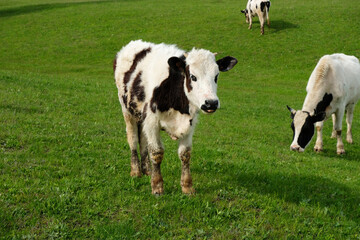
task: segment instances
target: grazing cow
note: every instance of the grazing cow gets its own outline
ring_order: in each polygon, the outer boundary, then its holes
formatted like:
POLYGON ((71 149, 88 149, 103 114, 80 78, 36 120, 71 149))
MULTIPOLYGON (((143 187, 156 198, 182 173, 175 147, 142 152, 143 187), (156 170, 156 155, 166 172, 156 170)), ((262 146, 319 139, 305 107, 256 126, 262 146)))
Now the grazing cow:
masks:
POLYGON ((258 16, 261 26, 261 32, 262 36, 264 33, 264 29, 265 17, 267 20, 267 25, 270 26, 269 15, 270 1, 268 0, 248 0, 247 4, 246 9, 240 11, 245 14, 247 24, 248 22, 249 24, 249 29, 253 28, 252 27, 252 17, 258 16))
POLYGON ((209 114, 215 112, 220 105, 216 92, 219 71, 225 72, 233 68, 237 62, 235 58, 228 56, 216 61, 215 54, 203 49, 193 49, 187 53, 173 45, 157 44, 136 40, 123 47, 117 54, 114 64, 114 71, 118 94, 126 126, 127 138, 131 151, 131 176, 141 176, 142 173, 147 175, 151 174, 151 185, 153 194, 163 194, 163 179, 159 168, 163 158, 164 150, 160 137, 160 130, 165 130, 173 140, 179 140, 178 154, 182 164, 181 185, 183 193, 190 194, 194 192, 190 170, 190 159, 192 144, 192 138, 197 120, 199 111, 209 114), (138 143, 140 147, 141 165, 138 157, 137 148, 138 143), (149 155, 152 165, 152 171, 150 167, 148 157, 149 155))
POLYGON ((360 98, 360 65, 359 60, 355 57, 342 54, 334 54, 332 55, 326 55, 321 58, 310 77, 306 88, 307 94, 303 105, 302 110, 297 111, 289 107, 288 108, 291 113, 292 122, 291 126, 293 131, 293 141, 289 149, 294 151, 303 152, 306 147, 314 135, 314 125, 317 131, 317 138, 314 150, 318 152, 323 150, 322 131, 323 125, 323 121, 332 115, 333 123, 332 137, 337 137, 337 154, 341 154, 345 153, 344 147, 341 136, 342 130, 342 120, 346 109, 347 135, 346 139, 348 143, 353 143, 351 128, 354 107, 360 98))

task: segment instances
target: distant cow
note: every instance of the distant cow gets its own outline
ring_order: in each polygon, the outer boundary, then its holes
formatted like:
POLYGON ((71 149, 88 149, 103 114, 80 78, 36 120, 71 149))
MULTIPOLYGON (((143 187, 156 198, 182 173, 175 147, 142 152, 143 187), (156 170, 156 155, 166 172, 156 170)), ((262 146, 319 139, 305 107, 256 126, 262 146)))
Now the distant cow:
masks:
POLYGON ((337 154, 341 154, 345 153, 344 147, 341 136, 342 130, 342 120, 346 109, 347 135, 346 139, 349 144, 353 142, 351 130, 351 126, 353 117, 353 110, 360 97, 360 65, 359 60, 355 57, 342 54, 335 54, 331 55, 326 55, 321 58, 311 75, 306 88, 307 94, 303 105, 302 110, 297 111, 289 107, 288 108, 291 113, 291 117, 293 121, 291 125, 294 134, 292 143, 290 149, 294 151, 303 152, 306 147, 314 135, 314 126, 316 126, 317 134, 317 138, 314 151, 323 151, 323 146, 322 135, 323 121, 332 115, 333 123, 333 128, 332 137, 337 137, 337 154))
POLYGON ((270 1, 268 0, 248 0, 247 4, 246 9, 240 11, 245 14, 247 24, 248 22, 249 24, 249 29, 253 28, 252 27, 252 17, 258 16, 261 26, 261 32, 262 36, 264 33, 264 29, 265 17, 267 20, 267 25, 270 26, 269 15, 270 1))
POLYGON ((237 62, 235 58, 228 56, 216 61, 214 54, 207 50, 201 49, 193 49, 187 53, 173 45, 155 44, 139 40, 132 41, 118 52, 114 64, 114 71, 118 94, 126 126, 127 138, 131 151, 131 176, 149 175, 151 170, 151 185, 153 194, 163 194, 163 179, 159 168, 163 158, 164 150, 160 137, 160 130, 165 130, 173 140, 179 140, 178 155, 182 162, 181 185, 183 193, 189 194, 194 192, 190 170, 190 159, 194 129, 197 122, 199 110, 207 114, 215 112, 220 105, 216 92, 219 71, 225 72, 233 68, 237 62), (141 164, 140 165, 137 149, 138 143, 140 147, 141 164), (148 152, 152 165, 152 171, 149 165, 148 152))

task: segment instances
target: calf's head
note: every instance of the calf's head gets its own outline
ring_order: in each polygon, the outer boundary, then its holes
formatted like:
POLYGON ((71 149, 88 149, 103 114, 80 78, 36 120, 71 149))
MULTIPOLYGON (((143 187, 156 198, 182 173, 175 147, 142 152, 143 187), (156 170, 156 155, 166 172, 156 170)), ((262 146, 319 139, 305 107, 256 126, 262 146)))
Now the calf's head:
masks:
POLYGON ((214 54, 207 50, 199 49, 200 50, 194 49, 186 54, 184 58, 173 57, 168 60, 168 63, 173 70, 181 71, 185 75, 184 88, 185 93, 190 103, 196 106, 205 113, 213 113, 221 106, 217 95, 217 84, 219 73, 219 71, 225 72, 233 68, 237 63, 237 59, 229 56, 223 58, 216 61, 214 54))
POLYGON ((246 22, 249 22, 249 16, 248 9, 243 9, 245 10, 241 10, 241 14, 242 12, 245 16, 246 20, 246 22))
POLYGON ((323 99, 319 102, 314 110, 313 115, 306 111, 297 110, 297 111, 288 106, 287 107, 291 113, 291 117, 293 120, 291 124, 291 127, 293 131, 293 140, 289 148, 294 151, 303 152, 311 140, 314 134, 315 130, 315 123, 324 120, 326 116, 325 110, 329 106, 332 99, 332 94, 325 93, 323 99))

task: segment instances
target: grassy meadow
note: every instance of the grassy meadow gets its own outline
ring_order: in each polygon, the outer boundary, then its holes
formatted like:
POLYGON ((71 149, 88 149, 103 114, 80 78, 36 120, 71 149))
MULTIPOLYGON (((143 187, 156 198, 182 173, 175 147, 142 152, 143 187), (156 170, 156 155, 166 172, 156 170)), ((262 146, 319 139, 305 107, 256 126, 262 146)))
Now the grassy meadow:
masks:
POLYGON ((339 52, 360 57, 360 3, 353 0, 272 0, 270 11, 271 28, 265 26, 265 35, 261 36, 258 18, 254 20, 253 29, 249 30, 244 16, 240 12, 246 5, 246 1, 224 0, 121 0, 117 1, 73 0, 0 0, 0 239, 345 239, 360 239, 360 105, 355 109, 353 127, 354 144, 350 145, 344 140, 346 155, 336 156, 336 140, 331 138, 331 120, 324 124, 324 152, 318 153, 313 152, 314 138, 304 153, 290 152, 289 147, 292 139, 291 120, 286 104, 299 110, 305 97, 307 81, 319 58, 324 55, 339 52), (214 115, 201 115, 194 138, 191 168, 196 194, 191 196, 183 195, 180 186, 181 164, 177 154, 177 143, 164 134, 165 155, 162 165, 165 193, 161 198, 151 195, 150 177, 130 178, 130 152, 126 139, 125 127, 113 77, 112 62, 117 51, 132 39, 175 44, 184 49, 204 48, 218 53, 218 58, 230 55, 239 59, 233 70, 219 75, 218 92, 222 107, 214 115))

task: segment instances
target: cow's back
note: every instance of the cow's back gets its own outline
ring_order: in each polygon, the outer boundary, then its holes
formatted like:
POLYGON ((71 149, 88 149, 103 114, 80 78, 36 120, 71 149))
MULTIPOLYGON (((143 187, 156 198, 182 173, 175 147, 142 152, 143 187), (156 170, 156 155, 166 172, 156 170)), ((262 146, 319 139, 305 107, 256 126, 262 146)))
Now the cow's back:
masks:
POLYGON ((145 104, 150 102, 154 89, 162 83, 169 75, 169 66, 167 62, 170 57, 175 56, 181 56, 185 51, 178 49, 175 45, 157 44, 137 40, 131 42, 125 46, 117 53, 115 61, 115 79, 118 91, 120 102, 124 111, 127 111, 140 118, 141 113, 144 109, 145 104))
POLYGON ((309 79, 306 89, 308 93, 307 99, 305 99, 304 105, 312 99, 323 96, 326 93, 331 93, 334 100, 332 104, 337 102, 339 103, 346 104, 350 102, 357 102, 360 97, 360 66, 359 61, 356 57, 343 54, 324 55, 318 62, 309 79))

